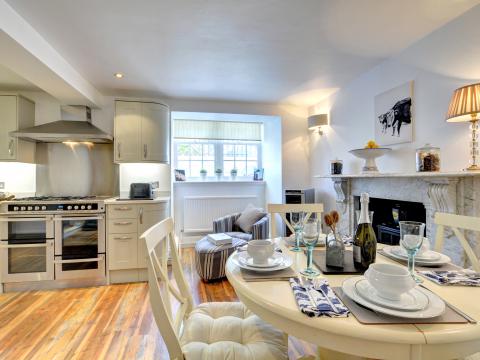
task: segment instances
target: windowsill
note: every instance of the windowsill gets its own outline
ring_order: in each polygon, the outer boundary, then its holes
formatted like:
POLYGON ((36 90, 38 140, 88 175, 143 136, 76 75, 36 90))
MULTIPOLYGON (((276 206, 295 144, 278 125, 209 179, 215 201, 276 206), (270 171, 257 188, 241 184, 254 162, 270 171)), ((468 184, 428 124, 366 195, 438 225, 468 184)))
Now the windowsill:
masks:
POLYGON ((190 179, 186 181, 173 181, 174 185, 181 184, 220 184, 218 183, 225 184, 239 185, 244 184, 254 184, 263 185, 267 183, 264 181, 258 181, 246 179, 230 180, 232 179, 223 179, 219 180, 215 179, 204 179, 206 180, 198 179, 190 179))

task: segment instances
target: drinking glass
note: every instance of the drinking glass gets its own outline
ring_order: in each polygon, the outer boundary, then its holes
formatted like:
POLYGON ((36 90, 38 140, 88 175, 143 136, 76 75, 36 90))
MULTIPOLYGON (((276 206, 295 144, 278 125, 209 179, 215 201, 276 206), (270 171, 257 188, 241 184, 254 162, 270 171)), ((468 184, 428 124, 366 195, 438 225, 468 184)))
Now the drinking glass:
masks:
POLYGON ((300 240, 302 236, 304 217, 305 216, 304 212, 291 212, 290 215, 290 222, 294 230, 295 240, 295 246, 291 249, 290 250, 294 252, 301 252, 302 250, 300 247, 300 240))
POLYGON ((400 245, 407 251, 408 257, 408 269, 411 275, 416 282, 420 283, 424 281, 416 275, 415 270, 415 257, 418 251, 422 245, 424 237, 425 224, 420 222, 406 221, 399 221, 400 229, 400 245))
POLYGON ((313 249, 318 242, 319 232, 319 227, 320 223, 316 218, 311 218, 304 222, 302 242, 305 244, 307 251, 307 267, 299 273, 310 278, 320 275, 318 271, 312 267, 312 261, 313 249))

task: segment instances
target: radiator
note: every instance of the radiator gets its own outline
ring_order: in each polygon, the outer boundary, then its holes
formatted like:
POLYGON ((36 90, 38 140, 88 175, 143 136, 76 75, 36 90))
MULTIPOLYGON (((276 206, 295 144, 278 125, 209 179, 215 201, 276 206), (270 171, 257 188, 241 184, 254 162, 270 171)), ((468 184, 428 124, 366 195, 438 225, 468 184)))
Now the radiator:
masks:
POLYGON ((183 230, 184 234, 193 233, 207 233, 212 231, 212 223, 214 219, 233 213, 240 212, 249 204, 258 205, 259 199, 257 195, 246 195, 232 196, 188 196, 184 197, 183 210, 183 230))

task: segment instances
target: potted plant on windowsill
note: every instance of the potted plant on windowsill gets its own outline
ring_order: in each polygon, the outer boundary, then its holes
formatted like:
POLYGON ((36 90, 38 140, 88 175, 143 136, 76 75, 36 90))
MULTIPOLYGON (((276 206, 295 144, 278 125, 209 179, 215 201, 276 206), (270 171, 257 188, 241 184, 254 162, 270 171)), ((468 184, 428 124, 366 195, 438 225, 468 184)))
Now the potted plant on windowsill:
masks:
POLYGON ((223 170, 221 169, 216 169, 215 172, 215 174, 217 178, 217 180, 221 180, 223 172, 223 170))
POLYGON ((202 169, 200 171, 200 176, 202 180, 205 180, 207 175, 207 170, 203 169, 202 169))
POLYGON ((235 180, 237 176, 238 172, 237 169, 233 168, 235 169, 232 169, 230 172, 232 181, 233 180, 235 180))

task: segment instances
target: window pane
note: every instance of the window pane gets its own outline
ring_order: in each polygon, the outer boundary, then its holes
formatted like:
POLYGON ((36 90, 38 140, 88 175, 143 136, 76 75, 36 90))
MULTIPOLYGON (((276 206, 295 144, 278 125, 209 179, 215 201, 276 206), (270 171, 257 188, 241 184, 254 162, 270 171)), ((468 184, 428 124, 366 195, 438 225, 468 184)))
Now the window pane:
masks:
POLYGON ((191 176, 190 174, 190 170, 189 161, 177 161, 176 169, 186 170, 185 171, 186 176, 191 176))
POLYGON ((234 168, 234 161, 230 161, 228 160, 223 162, 224 172, 225 175, 230 175, 230 171, 234 168))
POLYGON ((207 176, 214 176, 214 161, 204 161, 203 163, 203 167, 206 171, 207 169, 207 176))
POLYGON ((177 156, 179 160, 185 160, 189 159, 190 151, 190 145, 186 144, 178 144, 177 147, 177 156))
POLYGON ((225 160, 233 160, 234 158, 234 145, 224 145, 223 148, 223 156, 225 160))
POLYGON ((238 172, 238 176, 246 176, 246 164, 243 160, 242 162, 236 162, 236 167, 238 172))
POLYGON ((257 160, 258 156, 257 147, 256 145, 248 145, 247 148, 247 156, 248 160, 257 160))
POLYGON ((215 156, 214 145, 212 144, 204 144, 203 147, 203 159, 206 160, 214 160, 215 156))
POLYGON ((191 159, 194 160, 201 160, 202 158, 202 145, 200 144, 192 144, 191 147, 191 159))
POLYGON ((236 145, 235 148, 235 153, 237 158, 240 157, 245 157, 246 153, 246 145, 236 145))
POLYGON ((247 164, 247 175, 249 176, 253 176, 254 172, 255 169, 258 168, 258 164, 257 161, 248 161, 247 164))
POLYGON ((191 161, 191 176, 195 177, 199 177, 200 175, 200 171, 202 168, 202 162, 200 161, 191 161))

